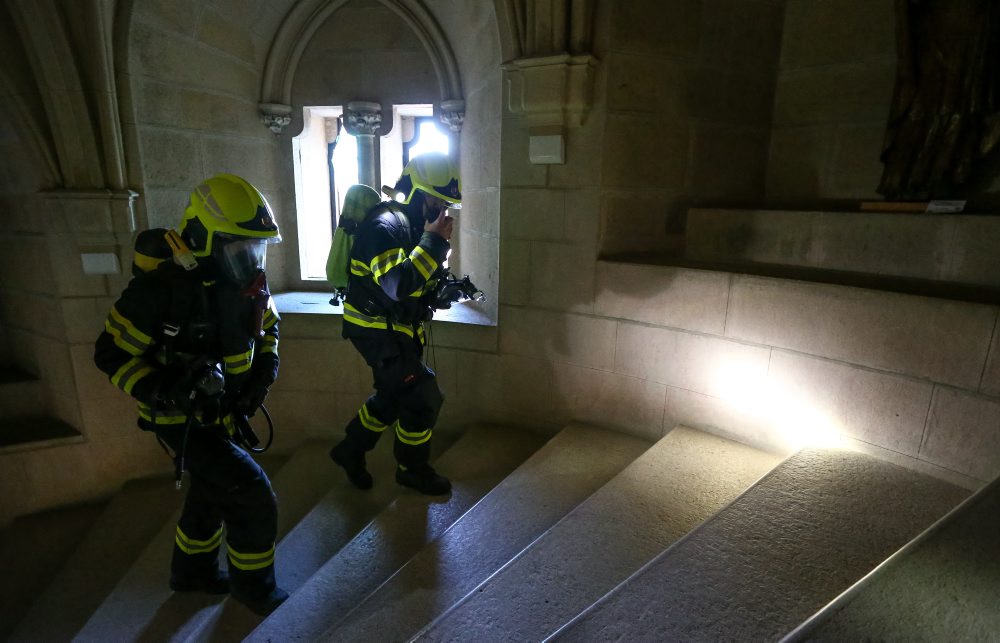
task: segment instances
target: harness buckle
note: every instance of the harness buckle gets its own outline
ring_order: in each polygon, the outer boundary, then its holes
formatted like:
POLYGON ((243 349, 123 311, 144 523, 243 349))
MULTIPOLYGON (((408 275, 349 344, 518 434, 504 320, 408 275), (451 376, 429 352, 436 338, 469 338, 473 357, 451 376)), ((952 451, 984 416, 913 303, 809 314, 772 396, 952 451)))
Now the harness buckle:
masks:
POLYGON ((162 331, 165 336, 172 337, 176 337, 180 330, 180 325, 167 322, 162 323, 162 331))

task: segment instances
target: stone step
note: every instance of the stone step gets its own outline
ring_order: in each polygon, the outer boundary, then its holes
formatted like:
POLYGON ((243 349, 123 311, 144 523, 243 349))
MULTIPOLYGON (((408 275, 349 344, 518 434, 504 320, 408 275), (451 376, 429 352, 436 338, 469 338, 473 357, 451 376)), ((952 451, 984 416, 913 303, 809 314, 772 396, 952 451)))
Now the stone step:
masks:
POLYGON ((3 417, 0 423, 0 454, 57 446, 79 442, 83 442, 84 438, 76 428, 57 418, 41 415, 3 417))
POLYGON ((423 549, 394 575, 336 625, 321 635, 323 640, 354 641, 364 640, 395 641, 407 640, 491 575, 553 525, 568 512, 606 483, 650 446, 648 441, 618 433, 580 425, 569 425, 502 482, 440 537, 423 549))
POLYGON ((52 582, 36 599, 16 629, 10 640, 23 642, 69 640, 82 627, 170 516, 180 509, 184 495, 175 490, 173 480, 168 477, 129 481, 111 500, 52 582))
POLYGON ((997 549, 1000 538, 1000 484, 998 480, 982 490, 933 528, 914 541, 799 629, 786 638, 787 642, 868 640, 893 641, 987 641, 1000 639, 1000 559, 997 549))
POLYGON ((788 459, 726 508, 663 553, 547 640, 713 641, 724 640, 778 640, 967 496, 967 492, 937 479, 858 453, 830 450, 806 450, 788 459))
POLYGON ((43 398, 44 385, 40 380, 26 373, 15 370, 0 377, 0 418, 6 418, 44 415, 43 398))
POLYGON ((492 640, 501 632, 505 640, 537 641, 545 638, 616 586, 659 553, 735 499, 744 490, 781 462, 781 457, 690 428, 676 427, 624 470, 418 636, 416 640, 443 641, 492 640))
MULTIPOLYGON (((544 440, 540 435, 507 428, 477 427, 470 430, 437 461, 436 466, 451 478, 453 485, 452 495, 444 502, 408 492, 400 497, 319 570, 281 607, 247 637, 247 641, 313 640, 385 581, 428 542, 436 538, 542 445, 544 440)), ((216 629, 213 636, 199 640, 233 641, 242 638, 247 632, 229 630, 224 633, 216 629)))
POLYGON ((56 509, 16 518, 0 536, 0 607, 0 640, 6 640, 38 595, 56 576, 103 511, 104 503, 97 503, 56 509))
MULTIPOLYGON (((174 633, 182 631, 187 624, 198 612, 217 606, 224 597, 197 593, 173 593, 169 588, 169 568, 179 511, 172 514, 162 525, 135 561, 72 640, 79 642, 90 641, 98 642, 135 640, 160 641, 178 640, 174 633)), ((291 459, 275 456, 257 459, 271 478, 276 493, 283 493, 286 479, 292 481, 291 487, 295 489, 300 477, 294 464, 295 454, 291 459)), ((293 516, 283 522, 294 521, 293 516)), ((224 545, 219 551, 223 555, 224 545)))

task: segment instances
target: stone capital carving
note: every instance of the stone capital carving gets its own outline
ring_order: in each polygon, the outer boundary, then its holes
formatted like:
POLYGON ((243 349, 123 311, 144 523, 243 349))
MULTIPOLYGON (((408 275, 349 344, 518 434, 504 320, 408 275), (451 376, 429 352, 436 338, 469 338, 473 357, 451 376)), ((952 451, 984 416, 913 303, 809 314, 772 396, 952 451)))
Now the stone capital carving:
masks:
POLYGON ((347 104, 344 119, 344 126, 348 133, 354 136, 374 136, 380 128, 382 120, 381 105, 375 102, 355 101, 347 104))
POLYGON ((462 100, 447 100, 440 103, 440 121, 448 127, 450 131, 457 134, 461 132, 463 126, 465 113, 465 102, 462 100))
POLYGON ((597 59, 591 55, 561 55, 519 59, 506 63, 503 67, 507 74, 508 105, 511 112, 524 117, 531 126, 543 126, 576 127, 583 124, 592 105, 592 88, 597 59))
POLYGON ((280 134, 284 128, 290 124, 292 107, 288 105, 273 103, 260 103, 259 108, 262 121, 275 135, 280 134))

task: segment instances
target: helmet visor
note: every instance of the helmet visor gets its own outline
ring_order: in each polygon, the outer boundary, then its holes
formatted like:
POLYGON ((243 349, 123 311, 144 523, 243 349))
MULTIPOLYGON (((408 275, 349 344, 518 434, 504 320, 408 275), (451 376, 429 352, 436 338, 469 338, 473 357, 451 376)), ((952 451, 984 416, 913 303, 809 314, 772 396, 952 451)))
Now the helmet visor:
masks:
POLYGON ((238 284, 244 284, 257 274, 266 269, 266 250, 269 240, 254 238, 228 238, 224 235, 218 234, 217 239, 219 243, 218 252, 221 268, 226 275, 238 284))

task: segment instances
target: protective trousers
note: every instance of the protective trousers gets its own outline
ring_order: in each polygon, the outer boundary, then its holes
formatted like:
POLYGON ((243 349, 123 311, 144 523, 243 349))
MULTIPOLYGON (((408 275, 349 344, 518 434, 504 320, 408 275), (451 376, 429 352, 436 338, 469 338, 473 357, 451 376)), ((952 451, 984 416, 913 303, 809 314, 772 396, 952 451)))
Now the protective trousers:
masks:
MULTIPOLYGON (((185 469, 190 472, 189 488, 182 513, 177 525, 171 568, 173 578, 192 580, 211 578, 216 575, 223 528, 225 523, 231 589, 234 594, 251 599, 267 596, 275 587, 274 557, 277 526, 277 504, 268 477, 249 455, 225 437, 222 426, 193 427, 188 434, 184 455, 185 469)), ((177 454, 181 453, 183 428, 176 426, 157 429, 157 435, 177 454)))
POLYGON ((375 391, 362 406, 346 428, 347 442, 354 451, 370 451, 386 429, 392 427, 395 434, 394 455, 398 463, 407 468, 427 464, 430 454, 430 439, 444 398, 437 384, 435 373, 422 362, 422 346, 418 341, 400 333, 387 333, 384 338, 351 338, 352 343, 372 369, 375 391))

